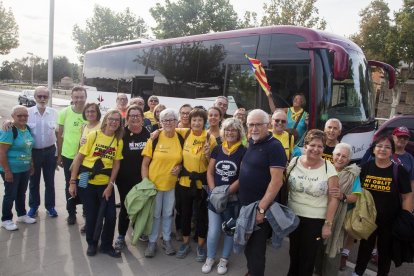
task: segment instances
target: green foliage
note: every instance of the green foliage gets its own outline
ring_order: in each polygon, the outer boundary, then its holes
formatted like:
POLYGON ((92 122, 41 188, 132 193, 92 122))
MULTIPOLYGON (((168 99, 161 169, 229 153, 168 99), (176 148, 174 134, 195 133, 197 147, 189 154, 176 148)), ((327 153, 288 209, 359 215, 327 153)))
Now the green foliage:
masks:
POLYGON ((246 11, 244 15, 242 20, 239 23, 239 28, 247 28, 258 27, 259 25, 258 21, 257 20, 257 13, 255 12, 246 11))
POLYGON ((216 32, 237 29, 239 25, 238 24, 237 14, 228 0, 180 0, 176 2, 173 2, 166 0, 164 5, 157 3, 156 6, 150 9, 150 13, 157 23, 156 27, 152 29, 156 37, 161 39, 199 34, 203 34, 211 32, 216 32))
POLYGON ((318 10, 315 6, 316 0, 271 0, 270 3, 265 3, 263 7, 265 14, 262 19, 261 26, 278 25, 294 25, 306 27, 311 28, 315 28, 324 30, 326 27, 326 20, 318 16, 318 10))
POLYGON ((11 49, 19 47, 19 40, 18 27, 11 9, 7 10, 3 7, 3 4, 0 0, 0 55, 5 55, 9 53, 11 49))
POLYGON ((95 5, 93 16, 86 21, 86 27, 83 29, 76 24, 73 28, 72 35, 77 44, 76 51, 81 55, 80 59, 82 62, 82 55, 88 51, 99 47, 103 45, 126 40, 136 39, 143 35, 147 30, 146 24, 141 17, 137 17, 127 8, 122 12, 117 13, 108 8, 97 5, 95 5))
POLYGON ((414 70, 414 36, 413 32, 414 28, 414 0, 404 0, 403 8, 395 14, 395 33, 396 41, 398 41, 397 49, 400 60, 404 61, 408 66, 410 76, 414 70))

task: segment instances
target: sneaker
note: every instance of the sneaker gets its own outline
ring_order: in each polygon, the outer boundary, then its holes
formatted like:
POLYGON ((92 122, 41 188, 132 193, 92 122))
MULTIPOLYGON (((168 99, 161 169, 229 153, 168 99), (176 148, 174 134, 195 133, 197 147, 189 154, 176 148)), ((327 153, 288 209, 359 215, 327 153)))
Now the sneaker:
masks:
POLYGON ((51 217, 54 218, 58 216, 58 214, 54 207, 47 209, 46 212, 50 218, 51 217))
POLYGON ((155 256, 156 248, 156 243, 154 242, 149 242, 144 254, 145 257, 147 258, 151 258, 155 256))
POLYGON ((100 252, 104 254, 106 254, 110 256, 111 257, 116 258, 120 258, 121 256, 121 252, 117 250, 116 251, 113 247, 109 247, 111 248, 105 249, 100 248, 99 251, 100 252))
POLYGON ((70 225, 74 225, 76 222, 76 216, 74 215, 69 215, 66 220, 67 220, 67 224, 70 225))
POLYGON ((173 246, 171 242, 171 240, 165 241, 163 239, 163 247, 165 254, 171 256, 176 254, 176 251, 173 246))
POLYGON ((177 253, 176 252, 176 257, 180 259, 182 259, 186 257, 191 250, 191 248, 189 244, 187 244, 183 243, 180 247, 177 253))
POLYGON ((206 260, 206 251, 204 247, 202 246, 197 246, 197 250, 196 251, 197 255, 195 259, 196 259, 197 262, 205 262, 206 260))
POLYGON ((202 273, 208 273, 212 270, 212 266, 214 265, 215 260, 212 258, 207 258, 206 261, 202 267, 202 273))
POLYGON ((17 222, 23 222, 21 223, 31 224, 36 223, 36 219, 33 218, 28 216, 29 215, 23 215, 25 216, 20 216, 17 218, 17 222))
POLYGON ((144 242, 148 242, 149 240, 148 236, 144 234, 142 234, 139 238, 140 241, 144 242))
POLYGON ((122 237, 118 237, 116 241, 115 240, 115 244, 114 246, 115 250, 119 250, 119 251, 123 250, 126 246, 126 243, 124 238, 122 237))
POLYGON ((38 213, 38 209, 36 208, 30 208, 28 212, 27 211, 27 216, 32 217, 30 218, 34 218, 37 217, 38 213))
POLYGON ((226 274, 228 269, 227 268, 228 260, 224 258, 221 258, 219 264, 217 266, 217 273, 220 275, 226 274))
POLYGON ((346 269, 347 263, 348 255, 344 254, 341 254, 340 265, 339 269, 340 271, 344 271, 346 269))
POLYGON ((9 231, 13 231, 18 230, 18 226, 11 220, 5 220, 7 221, 3 221, 1 226, 7 230, 9 231))

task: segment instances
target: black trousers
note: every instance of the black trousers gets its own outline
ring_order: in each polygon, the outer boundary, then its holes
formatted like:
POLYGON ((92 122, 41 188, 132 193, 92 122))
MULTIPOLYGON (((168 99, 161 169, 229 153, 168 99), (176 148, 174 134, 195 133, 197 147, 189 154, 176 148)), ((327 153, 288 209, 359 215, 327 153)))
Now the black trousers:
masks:
POLYGON ((378 227, 371 235, 367 240, 361 240, 360 243, 355 269, 355 273, 359 275, 363 275, 366 269, 371 256, 372 251, 375 245, 375 241, 377 240, 378 259, 378 267, 377 276, 384 276, 389 274, 391 264, 392 242, 392 223, 377 223, 378 227))
POLYGON ((177 194, 181 209, 181 227, 183 236, 190 236, 191 232, 191 221, 193 213, 193 203, 195 202, 197 210, 196 231, 196 236, 204 239, 207 237, 208 223, 207 197, 207 192, 203 189, 197 189, 196 195, 193 195, 191 189, 178 184, 176 187, 177 194))
POLYGON ((66 208, 69 215, 70 216, 76 216, 76 205, 81 203, 80 197, 78 196, 74 198, 72 198, 69 192, 69 182, 71 175, 71 173, 69 169, 73 161, 73 159, 65 158, 67 157, 62 156, 63 167, 64 171, 65 179, 65 188, 66 204, 66 208))
POLYGON ((118 217, 118 234, 124 236, 126 235, 129 225, 130 221, 125 207, 125 199, 130 190, 139 182, 126 179, 123 177, 118 177, 116 180, 116 185, 119 193, 120 199, 120 204, 121 206, 120 211, 118 217))
POLYGON ((290 235, 290 246, 289 250, 290 260, 290 264, 288 276, 312 276, 314 268, 317 253, 320 247, 323 243, 321 236, 324 220, 311 218, 299 217, 300 221, 299 225, 290 235))
POLYGON ((266 221, 259 225, 260 229, 253 232, 248 241, 244 251, 245 256, 246 256, 248 272, 250 276, 263 276, 265 271, 265 267, 266 257, 265 259, 266 252, 267 240, 270 236, 272 232, 272 229, 269 223, 266 221))

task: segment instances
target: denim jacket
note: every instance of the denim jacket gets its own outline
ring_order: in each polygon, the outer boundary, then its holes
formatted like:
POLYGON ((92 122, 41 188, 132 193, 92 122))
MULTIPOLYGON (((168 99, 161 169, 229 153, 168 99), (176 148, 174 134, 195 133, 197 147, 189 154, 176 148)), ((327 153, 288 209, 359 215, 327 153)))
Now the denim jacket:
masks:
MULTIPOLYGON (((299 219, 292 210, 287 207, 276 202, 275 202, 265 211, 265 217, 272 229, 272 246, 277 249, 281 247, 284 237, 288 235, 296 229, 299 224, 299 219)), ((235 253, 241 253, 246 245, 249 237, 254 231, 258 229, 256 223, 256 210, 259 202, 257 201, 241 208, 239 216, 236 223, 236 228, 234 236, 234 240, 233 249, 235 253)))

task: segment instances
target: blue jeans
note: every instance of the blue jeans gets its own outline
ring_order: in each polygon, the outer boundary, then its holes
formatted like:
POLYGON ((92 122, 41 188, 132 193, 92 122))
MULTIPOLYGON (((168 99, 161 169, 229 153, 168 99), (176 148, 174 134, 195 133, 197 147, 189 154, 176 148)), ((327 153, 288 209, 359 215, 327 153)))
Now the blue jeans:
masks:
POLYGON ((29 179, 30 171, 18 173, 13 173, 13 182, 9 182, 5 181, 5 177, 4 172, 0 173, 4 181, 5 188, 2 206, 2 221, 12 220, 13 216, 12 211, 13 203, 15 203, 15 208, 18 216, 22 216, 26 215, 25 202, 25 197, 29 179))
MULTIPOLYGON (((93 238, 97 221, 99 209, 102 201, 106 199, 102 196, 105 189, 106 189, 107 185, 97 185, 90 184, 85 188, 77 187, 78 195, 82 200, 86 215, 86 238, 88 245, 97 245, 98 241, 94 241, 93 238)), ((101 237, 101 243, 100 247, 105 250, 112 248, 113 241, 116 222, 115 195, 115 191, 113 190, 111 195, 109 199, 108 199, 106 211, 104 215, 104 223, 102 228, 101 237)))
POLYGON ((155 203, 154 218, 151 235, 149 237, 149 242, 156 242, 159 234, 160 226, 162 223, 162 232, 164 241, 169 241, 171 237, 171 233, 173 217, 173 212, 175 201, 175 191, 176 190, 172 189, 168 191, 158 191, 155 199, 155 203))
POLYGON ((40 205, 40 192, 39 194, 41 172, 43 173, 43 177, 45 185, 45 189, 44 202, 46 209, 55 208, 55 193, 54 180, 56 164, 57 160, 55 156, 56 148, 55 146, 42 150, 32 149, 32 158, 34 166, 34 174, 30 176, 29 189, 29 204, 30 208, 37 209, 40 205))

